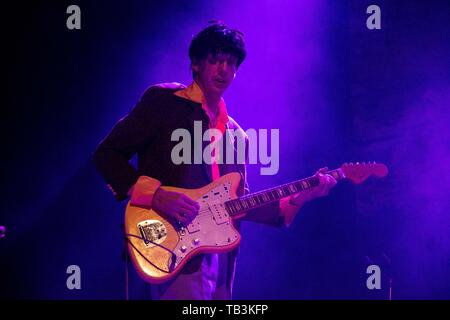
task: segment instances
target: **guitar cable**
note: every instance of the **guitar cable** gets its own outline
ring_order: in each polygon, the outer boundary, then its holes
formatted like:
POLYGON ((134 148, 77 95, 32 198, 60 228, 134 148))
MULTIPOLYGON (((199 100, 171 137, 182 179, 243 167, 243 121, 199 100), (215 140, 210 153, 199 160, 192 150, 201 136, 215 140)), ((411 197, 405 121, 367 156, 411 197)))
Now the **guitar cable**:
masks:
POLYGON ((129 282, 128 265, 128 253, 126 243, 125 241, 124 243, 125 269, 125 298, 127 302, 129 299, 129 282))
POLYGON ((169 273, 173 271, 176 260, 176 256, 175 252, 164 246, 155 242, 148 240, 145 239, 140 236, 132 234, 125 234, 125 239, 144 259, 146 261, 150 264, 155 268, 162 272, 167 273, 169 273), (149 242, 167 251, 171 254, 171 260, 168 271, 163 269, 159 267, 148 259, 145 256, 140 250, 136 248, 136 247, 131 241, 128 237, 134 237, 144 241, 145 242, 149 242))
POLYGON ((127 243, 131 245, 133 249, 137 251, 144 259, 146 261, 154 267, 164 273, 169 273, 173 271, 174 265, 176 260, 176 256, 174 252, 167 248, 161 245, 150 240, 147 240, 139 236, 131 234, 124 234, 125 246, 125 298, 128 302, 129 298, 129 285, 128 262, 128 248, 126 245, 127 243), (146 258, 144 254, 140 251, 135 246, 128 237, 131 236, 142 240, 145 242, 149 242, 167 251, 171 254, 171 262, 169 267, 169 271, 162 269, 146 258))

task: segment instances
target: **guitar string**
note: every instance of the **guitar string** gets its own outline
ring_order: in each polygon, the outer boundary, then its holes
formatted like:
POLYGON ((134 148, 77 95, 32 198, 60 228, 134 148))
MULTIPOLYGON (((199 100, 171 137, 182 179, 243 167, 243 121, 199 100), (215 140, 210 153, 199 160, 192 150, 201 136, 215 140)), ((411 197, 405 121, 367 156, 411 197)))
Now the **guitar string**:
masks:
MULTIPOLYGON (((239 212, 252 209, 262 205, 268 204, 271 202, 277 201, 278 200, 282 198, 278 199, 269 199, 271 200, 264 202, 266 203, 259 203, 255 201, 257 205, 253 207, 250 204, 248 208, 246 208, 241 204, 239 205, 243 208, 235 213, 239 212)), ((242 202, 242 200, 246 200, 252 197, 254 198, 257 197, 265 192, 266 191, 259 191, 261 192, 254 193, 251 195, 247 195, 236 199, 226 200, 228 201, 239 200, 239 202, 242 202)), ((199 210, 199 214, 196 216, 202 216, 209 215, 213 214, 209 208, 204 208, 206 209, 199 210)), ((292 194, 294 194, 293 193, 286 195, 285 196, 284 191, 281 191, 281 195, 282 197, 286 197, 292 194)), ((284 185, 279 186, 283 188, 284 185)), ((297 192, 300 192, 305 190, 301 190, 297 192)))
MULTIPOLYGON (((241 202, 240 206, 243 208, 236 212, 248 210, 276 201, 284 197, 290 196, 291 195, 297 192, 305 191, 306 190, 302 190, 291 193, 287 195, 286 195, 284 191, 281 191, 281 194, 277 192, 277 195, 281 195, 281 198, 269 199, 269 201, 266 201, 262 203, 258 203, 255 199, 256 206, 252 206, 251 203, 246 209, 243 204, 242 206, 242 200, 245 200, 258 197, 267 191, 268 190, 264 190, 264 191, 257 192, 250 195, 247 195, 239 198, 227 200, 227 201, 231 201, 238 200, 241 202)), ((212 214, 211 210, 208 208, 204 208, 206 209, 199 210, 199 214, 196 216, 208 215, 212 214), (207 213, 202 213, 202 212, 206 212, 207 213)), ((279 188, 289 184, 290 183, 283 185, 279 186, 279 188)))
MULTIPOLYGON (((266 194, 270 191, 271 193, 277 189, 280 191, 275 193, 275 194, 281 198, 270 199, 270 196, 268 201, 263 202, 265 203, 259 203, 258 200, 254 200, 256 203, 256 207, 251 204, 246 208, 240 203, 240 204, 241 208, 237 211, 232 214, 234 214, 255 208, 278 200, 284 197, 286 197, 296 193, 304 191, 311 188, 311 186, 306 187, 308 188, 298 190, 296 185, 295 188, 297 189, 293 192, 291 192, 286 195, 284 190, 281 188, 286 187, 295 183, 299 183, 305 180, 314 178, 313 176, 308 178, 302 179, 297 181, 284 184, 272 189, 266 189, 234 199, 226 200, 229 201, 239 200, 239 202, 242 202, 242 200, 252 199, 259 199, 260 195, 266 194)), ((200 209, 196 217, 214 215, 210 208, 200 209)), ((336 170, 332 170, 326 173, 329 173, 336 170)))

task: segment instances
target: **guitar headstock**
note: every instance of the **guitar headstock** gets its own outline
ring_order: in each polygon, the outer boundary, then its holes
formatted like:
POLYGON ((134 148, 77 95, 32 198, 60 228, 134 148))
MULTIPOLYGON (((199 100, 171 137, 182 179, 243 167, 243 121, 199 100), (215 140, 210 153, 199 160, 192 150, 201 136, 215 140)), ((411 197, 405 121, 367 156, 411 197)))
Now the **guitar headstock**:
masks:
POLYGON ((355 184, 359 184, 365 181, 368 177, 373 176, 379 178, 384 177, 388 174, 388 170, 386 165, 378 163, 372 162, 363 162, 361 163, 357 162, 355 163, 345 163, 341 166, 341 170, 342 170, 346 178, 350 180, 355 184))

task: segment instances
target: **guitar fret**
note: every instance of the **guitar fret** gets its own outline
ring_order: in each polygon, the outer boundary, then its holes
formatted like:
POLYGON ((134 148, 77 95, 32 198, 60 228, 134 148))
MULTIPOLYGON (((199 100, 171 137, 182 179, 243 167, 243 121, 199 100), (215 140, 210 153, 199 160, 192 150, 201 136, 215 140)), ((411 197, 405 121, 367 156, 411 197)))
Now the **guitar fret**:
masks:
POLYGON ((263 204, 264 202, 261 196, 258 194, 257 197, 258 201, 259 199, 259 204, 263 204))
POLYGON ((284 197, 283 196, 283 190, 279 188, 278 187, 277 191, 280 198, 284 197))
POLYGON ((266 202, 264 198, 263 194, 259 194, 258 196, 261 202, 261 204, 265 204, 266 202))
POLYGON ((227 201, 226 203, 225 201, 226 209, 227 207, 229 214, 230 212, 230 215, 234 213, 234 210, 232 208, 231 201, 227 201))
POLYGON ((231 204, 233 208, 234 213, 238 212, 236 205, 236 202, 235 204, 236 201, 232 201, 231 204))
POLYGON ((280 186, 279 188, 278 186, 277 191, 277 193, 280 199, 281 198, 283 197, 283 191, 280 186))
POLYGON ((294 184, 289 184, 289 186, 288 187, 291 193, 296 193, 296 189, 294 184))
POLYGON ((240 201, 238 201, 240 200, 236 201, 236 206, 238 209, 238 211, 241 211, 242 209, 240 201))

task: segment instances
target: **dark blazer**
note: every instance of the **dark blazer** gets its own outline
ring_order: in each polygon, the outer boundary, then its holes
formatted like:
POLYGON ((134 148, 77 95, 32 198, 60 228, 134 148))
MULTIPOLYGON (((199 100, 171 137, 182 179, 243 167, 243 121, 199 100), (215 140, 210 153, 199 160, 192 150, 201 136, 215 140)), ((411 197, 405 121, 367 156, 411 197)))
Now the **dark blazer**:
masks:
MULTIPOLYGON (((199 188, 212 182, 211 173, 211 166, 203 162, 199 164, 194 164, 194 121, 202 121, 202 133, 208 129, 208 117, 200 104, 175 95, 174 92, 183 88, 169 89, 158 86, 153 86, 147 89, 140 100, 128 115, 118 121, 109 134, 99 144, 93 155, 93 159, 95 166, 106 182, 118 201, 128 199, 127 193, 141 175, 145 175, 159 180, 164 185, 185 188, 199 188), (191 133, 191 164, 173 164, 171 157, 172 148, 180 142, 171 140, 172 131, 182 127, 191 133), (137 168, 128 162, 137 153, 137 168)), ((262 208, 251 210, 243 220, 248 220, 276 226, 281 226, 283 222, 278 210, 279 200, 262 208)), ((242 177, 238 194, 243 195, 249 192, 247 185, 245 164, 236 164, 236 154, 234 154, 235 164, 220 164, 219 168, 221 175, 232 172, 239 172, 242 177)), ((242 129, 230 116, 226 127, 230 129, 242 129)), ((202 142, 202 151, 210 143, 202 142)), ((248 151, 248 139, 245 135, 246 143, 246 154, 248 151)), ((227 147, 223 147, 225 160, 227 147)), ((233 151, 238 149, 236 140, 233 151)))
MULTIPOLYGON (((191 140, 191 164, 185 164, 175 165, 171 159, 172 148, 180 141, 171 141, 171 136, 174 129, 183 128, 188 130, 194 140, 194 121, 202 121, 202 133, 208 129, 208 117, 200 104, 175 95, 174 92, 181 89, 169 89, 156 86, 152 86, 145 92, 140 100, 130 113, 119 121, 108 135, 99 144, 93 155, 93 159, 95 166, 106 182, 118 201, 127 199, 127 193, 141 175, 145 175, 157 179, 164 185, 185 188, 199 188, 212 182, 210 165, 204 163, 194 164, 193 158, 194 144, 191 140), (137 168, 128 162, 137 153, 137 168)), ((283 226, 283 221, 279 211, 279 200, 260 208, 250 210, 242 220, 249 220, 274 226, 283 226)), ((249 192, 246 179, 246 165, 234 163, 235 164, 219 164, 220 175, 232 172, 239 172, 242 178, 238 191, 238 195, 243 195, 249 192)), ((227 281, 228 288, 231 288, 238 248, 228 254, 227 281)), ((189 261, 181 272, 186 273, 195 272, 200 266, 203 255, 199 255, 189 261)), ((240 129, 239 125, 231 117, 225 127, 231 129, 240 129)), ((245 136, 246 153, 248 156, 248 138, 245 136)), ((210 143, 203 141, 202 150, 210 143)), ((232 150, 238 150, 236 142, 232 150)), ((224 147, 224 159, 226 159, 226 147, 224 147)), ((235 160, 237 153, 233 151, 235 160)), ((235 223, 238 228, 240 223, 235 223)))

